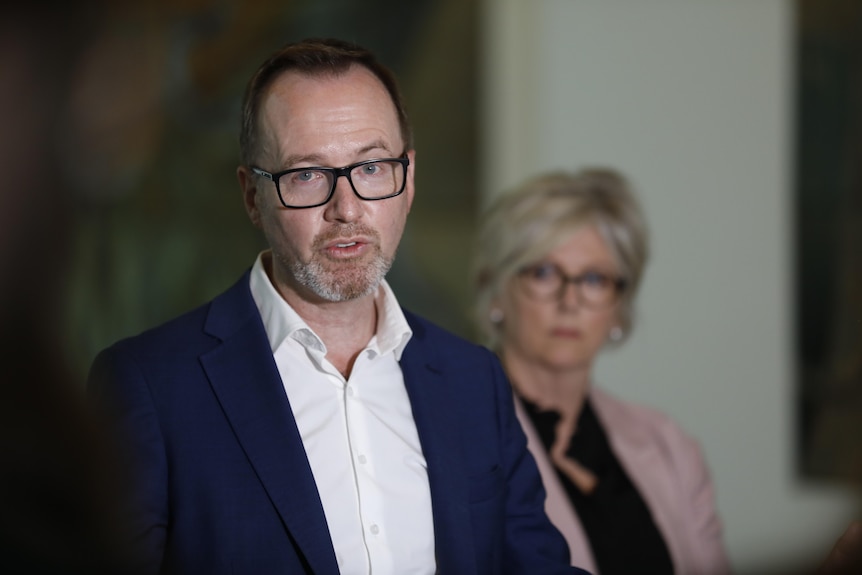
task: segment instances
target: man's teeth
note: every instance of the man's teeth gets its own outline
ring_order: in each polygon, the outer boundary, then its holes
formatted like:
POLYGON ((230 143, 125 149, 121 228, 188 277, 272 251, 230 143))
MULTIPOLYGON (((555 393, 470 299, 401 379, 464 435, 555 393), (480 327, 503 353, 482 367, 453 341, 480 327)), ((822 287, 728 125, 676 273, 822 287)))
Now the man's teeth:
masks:
POLYGON ((341 243, 337 244, 336 243, 337 247, 342 248, 350 247, 357 244, 355 243, 357 242, 352 242, 348 243, 341 243))

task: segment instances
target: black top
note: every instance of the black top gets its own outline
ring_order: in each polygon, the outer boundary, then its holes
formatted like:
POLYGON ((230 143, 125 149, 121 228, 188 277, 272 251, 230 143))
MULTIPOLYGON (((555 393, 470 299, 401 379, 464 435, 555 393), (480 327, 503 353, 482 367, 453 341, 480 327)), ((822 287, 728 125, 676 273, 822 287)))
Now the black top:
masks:
MULTIPOLYGON (((594 474, 598 480, 596 489, 590 494, 585 494, 558 468, 557 473, 584 528, 599 571, 603 575, 642 573, 646 572, 657 575, 674 573, 673 565, 665 542, 653 520, 650 511, 613 452, 604 430, 588 400, 584 402, 567 454, 594 474)), ((548 453, 554 441, 555 428, 561 416, 555 411, 541 411, 534 404, 521 399, 548 453)))

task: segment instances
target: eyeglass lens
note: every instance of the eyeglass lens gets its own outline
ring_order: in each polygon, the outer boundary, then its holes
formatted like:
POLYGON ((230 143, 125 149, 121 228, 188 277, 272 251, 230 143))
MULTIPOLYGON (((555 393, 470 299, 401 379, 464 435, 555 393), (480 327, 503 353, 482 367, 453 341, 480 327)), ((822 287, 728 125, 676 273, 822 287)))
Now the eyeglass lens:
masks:
POLYGON ((607 273, 595 271, 590 271, 574 276, 568 276, 557 266, 553 264, 544 264, 527 268, 521 275, 527 294, 537 299, 553 299, 563 297, 565 290, 569 283, 573 283, 583 303, 595 307, 606 307, 614 304, 618 295, 618 279, 607 273))
MULTIPOLYGON (((404 183, 405 170, 400 162, 389 160, 379 160, 355 166, 347 176, 356 193, 364 199, 378 199, 393 195, 400 191, 404 183)), ((295 206, 314 205, 325 201, 335 185, 337 176, 334 170, 309 169, 293 171, 283 174, 279 180, 279 186, 284 203, 295 206)))

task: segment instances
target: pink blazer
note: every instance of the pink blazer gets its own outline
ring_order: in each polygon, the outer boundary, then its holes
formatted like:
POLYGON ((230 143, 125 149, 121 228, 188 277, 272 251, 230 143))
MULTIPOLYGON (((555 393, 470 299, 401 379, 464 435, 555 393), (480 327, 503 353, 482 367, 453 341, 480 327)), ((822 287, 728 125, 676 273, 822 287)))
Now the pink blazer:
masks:
MULTIPOLYGON (((654 410, 624 401, 593 387, 588 396, 606 432, 615 455, 639 491, 667 545, 677 575, 723 575, 731 572, 722 539, 722 526, 715 509, 713 488, 708 469, 697 442, 666 416, 654 410)), ((573 564, 598 575, 598 570, 582 526, 533 425, 520 402, 516 400, 516 411, 528 440, 528 446, 540 470, 547 493, 546 512, 568 542, 573 564)))

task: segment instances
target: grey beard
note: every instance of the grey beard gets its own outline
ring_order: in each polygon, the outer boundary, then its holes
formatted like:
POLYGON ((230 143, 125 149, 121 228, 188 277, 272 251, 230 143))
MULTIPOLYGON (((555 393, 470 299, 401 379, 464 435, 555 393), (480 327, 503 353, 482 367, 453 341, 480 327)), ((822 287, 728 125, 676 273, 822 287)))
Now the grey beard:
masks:
POLYGON ((375 291, 390 268, 394 258, 385 258, 379 249, 370 264, 356 265, 351 262, 341 263, 334 269, 326 269, 319 258, 314 258, 308 262, 295 261, 290 263, 289 269, 298 283, 306 287, 323 299, 332 302, 339 302, 353 300, 369 295, 375 291))

